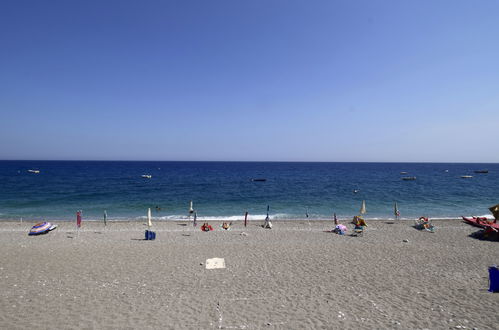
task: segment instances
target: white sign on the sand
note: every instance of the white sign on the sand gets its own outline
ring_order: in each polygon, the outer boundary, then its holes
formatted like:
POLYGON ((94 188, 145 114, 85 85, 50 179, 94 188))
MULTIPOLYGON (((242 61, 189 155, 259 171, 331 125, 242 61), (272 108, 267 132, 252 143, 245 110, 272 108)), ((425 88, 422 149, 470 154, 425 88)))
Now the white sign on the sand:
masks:
POLYGON ((224 258, 212 258, 206 260, 206 269, 213 269, 226 268, 225 266, 225 262, 224 258))

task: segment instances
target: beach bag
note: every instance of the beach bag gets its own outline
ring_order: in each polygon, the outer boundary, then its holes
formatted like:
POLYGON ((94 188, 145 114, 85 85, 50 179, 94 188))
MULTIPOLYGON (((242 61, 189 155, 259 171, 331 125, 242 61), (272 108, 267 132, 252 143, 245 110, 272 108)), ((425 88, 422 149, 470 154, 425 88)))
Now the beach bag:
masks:
POLYGON ((155 232, 147 230, 145 232, 145 240, 155 240, 156 236, 155 232))

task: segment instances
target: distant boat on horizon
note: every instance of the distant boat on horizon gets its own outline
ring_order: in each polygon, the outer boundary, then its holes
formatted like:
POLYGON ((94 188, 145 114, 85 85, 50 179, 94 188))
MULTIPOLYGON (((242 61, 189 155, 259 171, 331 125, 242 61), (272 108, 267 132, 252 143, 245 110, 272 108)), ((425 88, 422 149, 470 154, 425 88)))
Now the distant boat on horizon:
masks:
POLYGON ((152 177, 152 175, 146 174, 140 176, 143 178, 146 178, 151 179, 152 177))
POLYGON ((36 173, 37 174, 41 172, 38 170, 29 169, 28 172, 31 173, 36 173))
POLYGON ((485 169, 483 170, 475 170, 474 173, 485 174, 489 172, 489 171, 485 169))
POLYGON ((251 180, 251 181, 256 182, 264 182, 268 179, 264 178, 254 178, 252 179, 251 180))
POLYGON ((416 177, 414 176, 410 176, 412 177, 402 177, 402 180, 407 181, 411 181, 416 180, 416 177))
POLYGON ((461 178, 465 178, 465 179, 469 178, 473 178, 473 176, 469 175, 462 175, 461 178))

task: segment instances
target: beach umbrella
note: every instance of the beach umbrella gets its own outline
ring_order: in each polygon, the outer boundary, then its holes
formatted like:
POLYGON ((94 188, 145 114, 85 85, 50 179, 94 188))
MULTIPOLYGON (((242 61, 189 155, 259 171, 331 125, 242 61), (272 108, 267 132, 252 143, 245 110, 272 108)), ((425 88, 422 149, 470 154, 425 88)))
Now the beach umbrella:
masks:
POLYGON ((77 227, 80 228, 81 226, 82 217, 81 215, 82 211, 77 211, 77 227))
POLYGON ((395 200, 394 205, 394 214, 396 219, 398 219, 399 215, 400 217, 400 212, 397 205, 397 203, 395 200))
POLYGON ((489 209, 492 213, 493 214, 495 219, 499 220, 499 204, 496 205, 489 208, 489 209))
POLYGON ((338 224, 338 222, 337 217, 335 212, 333 218, 334 219, 334 223, 337 224, 338 224))
POLYGON ((267 206, 267 219, 269 216, 269 210, 270 206, 268 204, 267 206))
POLYGON ((148 222, 147 223, 148 227, 151 227, 152 226, 151 215, 151 208, 148 208, 147 217, 148 222))
POLYGON ((359 213, 361 215, 365 214, 367 213, 366 209, 366 205, 365 200, 363 200, 361 206, 359 213))
POLYGON ((193 205, 193 201, 191 199, 190 203, 189 214, 195 213, 194 212, 193 205))
POLYGON ((245 214, 244 223, 245 228, 247 225, 248 211, 246 211, 245 214))
POLYGON ((105 227, 107 223, 107 212, 108 211, 104 210, 103 219, 105 227))
POLYGON ((194 212, 193 226, 196 227, 197 225, 197 212, 194 212))

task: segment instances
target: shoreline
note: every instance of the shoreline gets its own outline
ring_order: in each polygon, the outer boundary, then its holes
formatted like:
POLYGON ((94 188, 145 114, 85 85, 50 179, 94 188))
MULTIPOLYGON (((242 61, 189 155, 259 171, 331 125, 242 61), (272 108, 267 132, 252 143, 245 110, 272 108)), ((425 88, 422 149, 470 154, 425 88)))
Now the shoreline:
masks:
MULTIPOLYGON (((333 222, 333 219, 319 218, 313 218, 309 219, 305 218, 287 219, 277 219, 270 217, 271 222, 295 222, 306 221, 315 222, 333 222)), ((244 222, 244 219, 233 219, 229 217, 220 217, 220 219, 205 219, 202 217, 198 217, 196 222, 207 222, 211 223, 216 222, 244 222)), ((401 218, 397 219, 391 218, 372 218, 362 217, 367 221, 372 221, 376 222, 381 221, 405 222, 417 220, 420 217, 408 218, 401 218)), ((57 219, 53 219, 49 217, 42 219, 31 219, 23 218, 22 223, 28 222, 31 223, 47 221, 48 222, 76 222, 76 219, 67 220, 57 219)), ((145 215, 143 218, 137 219, 123 218, 125 219, 107 219, 107 223, 123 223, 134 222, 139 223, 148 221, 145 215)), ((178 222, 183 222, 192 223, 193 219, 163 219, 152 217, 152 221, 157 223, 178 222)), ((430 217, 428 218, 432 221, 455 221, 462 220, 461 216, 457 217, 434 218, 430 217)), ((19 219, 17 220, 10 218, 4 220, 0 220, 0 223, 18 223, 22 221, 19 219)), ((103 219, 87 219, 85 218, 81 221, 96 223, 100 222, 103 223, 103 219)), ((338 221, 343 222, 352 222, 353 216, 347 219, 343 218, 338 218, 338 221)), ((261 218, 248 220, 248 222, 253 222, 264 221, 265 217, 261 218)))

